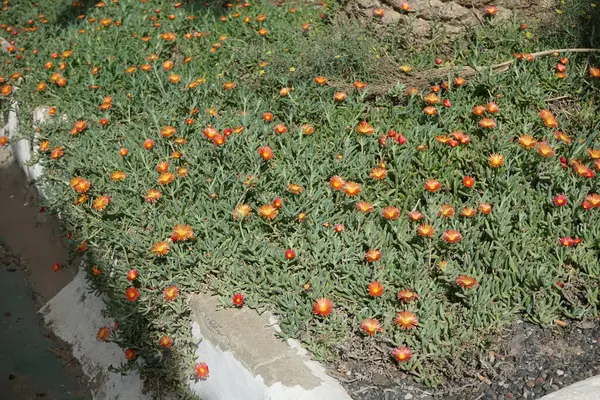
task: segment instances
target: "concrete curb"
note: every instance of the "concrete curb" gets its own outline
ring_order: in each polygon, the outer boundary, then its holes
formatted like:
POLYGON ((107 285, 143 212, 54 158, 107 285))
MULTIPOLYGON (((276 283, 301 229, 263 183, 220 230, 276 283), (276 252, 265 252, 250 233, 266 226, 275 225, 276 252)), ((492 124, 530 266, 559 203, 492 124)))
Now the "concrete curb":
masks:
POLYGON ((577 382, 571 385, 543 397, 539 400, 600 400, 600 374, 582 381, 577 382))

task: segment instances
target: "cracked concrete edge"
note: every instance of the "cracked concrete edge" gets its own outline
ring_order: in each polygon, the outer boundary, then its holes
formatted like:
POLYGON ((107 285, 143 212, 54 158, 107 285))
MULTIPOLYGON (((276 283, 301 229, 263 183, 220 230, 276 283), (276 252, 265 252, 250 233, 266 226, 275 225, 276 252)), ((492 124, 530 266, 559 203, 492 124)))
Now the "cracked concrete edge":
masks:
POLYGON ((192 390, 206 400, 264 400, 350 400, 350 397, 337 380, 328 375, 324 367, 318 362, 311 360, 308 353, 297 340, 284 341, 274 336, 279 329, 276 319, 267 313, 259 314, 247 308, 239 309, 222 309, 216 297, 205 294, 199 294, 192 297, 190 301, 193 324, 192 332, 195 339, 200 341, 196 354, 197 362, 206 362, 211 370, 209 380, 191 383, 192 390))
POLYGON ((600 374, 582 381, 577 382, 541 398, 540 400, 600 400, 600 374))

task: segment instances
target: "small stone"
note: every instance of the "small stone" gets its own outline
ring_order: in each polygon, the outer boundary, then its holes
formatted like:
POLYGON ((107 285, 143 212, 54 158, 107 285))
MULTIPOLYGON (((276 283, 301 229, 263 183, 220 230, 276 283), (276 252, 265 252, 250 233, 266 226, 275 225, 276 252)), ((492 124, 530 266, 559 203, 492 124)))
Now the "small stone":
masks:
POLYGON ((404 397, 405 400, 409 400, 413 398, 413 395, 411 393, 407 393, 404 397))
POLYGON ((514 399, 514 395, 513 394, 509 392, 508 394, 507 392, 505 396, 507 400, 511 400, 514 399))
POLYGON ((544 391, 549 392, 553 390, 550 384, 546 383, 542 386, 542 387, 544 391))
POLYGON ((542 387, 540 386, 535 386, 533 389, 534 393, 539 394, 543 391, 542 387))
POLYGON ((559 369, 559 370, 556 371, 556 375, 558 376, 562 376, 566 373, 564 371, 559 369))
POLYGON ((8 380, 14 380, 16 378, 15 375, 11 374, 8 375, 8 380))
POLYGON ((505 400, 506 398, 504 394, 500 394, 497 399, 498 400, 505 400))
POLYGON ((535 381, 533 380, 530 380, 526 381, 526 386, 530 388, 533 388, 535 385, 535 381))
POLYGON ((561 388, 557 385, 556 384, 552 384, 551 387, 554 391, 556 391, 560 389, 561 388))

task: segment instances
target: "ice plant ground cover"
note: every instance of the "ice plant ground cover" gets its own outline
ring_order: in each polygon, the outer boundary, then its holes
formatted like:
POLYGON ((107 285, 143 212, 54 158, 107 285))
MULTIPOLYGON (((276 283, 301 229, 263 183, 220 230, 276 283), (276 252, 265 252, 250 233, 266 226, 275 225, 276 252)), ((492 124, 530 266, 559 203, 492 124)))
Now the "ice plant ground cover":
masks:
POLYGON ((551 49, 597 46, 598 8, 590 2, 567 1, 551 26, 494 20, 494 11, 464 38, 449 46, 413 41, 406 27, 378 28, 379 10, 368 27, 335 24, 336 2, 192 2, 148 1, 64 2, 41 0, 37 3, 5 1, 0 18, 2 34, 11 44, 0 68, 3 107, 13 98, 20 103, 22 137, 33 138, 45 171, 44 187, 48 210, 60 214, 74 251, 85 254, 91 286, 106 297, 106 313, 115 320, 115 326, 98 327, 98 339, 121 344, 129 361, 117 370, 140 369, 149 379, 183 387, 187 378, 210 379, 210 365, 193 363, 186 295, 205 290, 219 294, 224 306, 270 309, 279 317, 284 337, 298 337, 318 360, 352 357, 409 372, 427 384, 440 384, 448 364, 470 355, 500 328, 520 317, 541 324, 565 324, 568 320, 597 317, 600 237, 600 109, 600 58, 592 52, 565 52, 534 58, 531 53, 551 49), (491 65, 516 58, 508 71, 465 77, 453 73, 419 88, 397 84, 387 94, 373 98, 369 88, 389 83, 389 76, 427 76, 438 68, 491 65), (26 122, 36 106, 50 106, 49 121, 35 129, 26 122))

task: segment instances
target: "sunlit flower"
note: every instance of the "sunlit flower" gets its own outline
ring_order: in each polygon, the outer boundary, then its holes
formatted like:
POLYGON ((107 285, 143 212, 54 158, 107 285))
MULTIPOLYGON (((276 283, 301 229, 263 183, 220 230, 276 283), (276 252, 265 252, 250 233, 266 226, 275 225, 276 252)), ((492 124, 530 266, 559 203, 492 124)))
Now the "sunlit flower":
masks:
POLYGON ((405 330, 409 330, 414 329, 418 325, 419 321, 417 317, 414 313, 407 311, 403 311, 396 314, 394 321, 401 329, 405 330))
POLYGON ((446 242, 451 244, 460 242, 463 239, 462 235, 459 231, 455 230, 446 230, 442 235, 442 239, 446 242))
POLYGON ((102 211, 109 205, 110 201, 110 197, 106 195, 103 195, 98 197, 93 200, 92 208, 93 208, 97 211, 102 211))
POLYGON ((366 135, 370 135, 374 133, 375 129, 372 125, 365 121, 362 121, 357 125, 356 130, 357 132, 366 135))
POLYGON ((442 186, 440 182, 436 180, 430 179, 431 180, 427 180, 424 184, 425 189, 430 192, 434 193, 438 191, 441 187, 442 186))
POLYGON ((429 238, 433 236, 435 232, 435 229, 430 225, 426 224, 422 224, 417 227, 416 231, 419 236, 429 238))
POLYGON ((530 149, 535 146, 537 142, 532 136, 528 135, 521 135, 518 139, 519 144, 524 148, 526 149, 530 149))
POLYGON ((154 244, 153 245, 150 251, 153 254, 160 257, 163 256, 167 255, 170 251, 170 246, 169 242, 165 241, 161 241, 154 244))
POLYGON ((478 284, 477 280, 473 277, 466 275, 460 275, 455 278, 455 280, 456 284, 461 287, 466 289, 473 288, 478 286, 478 284))
POLYGON ((365 213, 369 213, 374 211, 374 208, 372 204, 368 202, 363 201, 355 203, 355 206, 358 211, 365 213))
POLYGON ((375 249, 371 249, 365 253, 365 260, 368 262, 372 263, 381 259, 382 255, 382 252, 379 250, 375 249))
POLYGON ((354 197, 358 195, 361 191, 361 185, 355 182, 346 182, 342 188, 342 189, 346 195, 350 197, 354 197))
POLYGON ((396 220, 399 218, 400 214, 400 210, 398 208, 391 206, 387 206, 389 207, 384 208, 381 213, 382 217, 386 219, 387 220, 396 220))
POLYGON ((412 354, 411 350, 407 347, 405 346, 401 346, 403 347, 398 347, 393 349, 391 353, 395 360, 399 362, 408 362, 412 358, 412 354))
POLYGON ((110 328, 105 326, 99 329, 96 335, 96 339, 99 341, 104 342, 106 342, 110 336, 110 328))
POLYGON ((373 168, 370 173, 369 176, 374 179, 377 180, 382 180, 386 178, 387 176, 387 169, 383 168, 373 168))
POLYGON ((334 305, 332 301, 326 298, 319 298, 314 302, 313 307, 313 313, 316 315, 325 317, 329 315, 330 315, 333 309, 334 305))
POLYGON ((172 285, 167 287, 163 290, 163 296, 164 300, 168 301, 172 301, 176 299, 179 295, 179 289, 175 286, 172 285))
POLYGON ((202 362, 195 365, 194 369, 196 377, 202 380, 205 380, 209 375, 209 369, 208 365, 204 362, 202 362))
POLYGON ((294 183, 292 183, 287 186, 287 191, 293 194, 300 194, 302 193, 304 189, 301 186, 294 183))
POLYGON ((503 166, 504 164, 504 155, 496 153, 494 153, 489 156, 488 160, 488 164, 493 168, 498 168, 503 166))
POLYGON ((278 210, 275 206, 271 204, 267 204, 262 206, 258 208, 258 213, 264 218, 268 220, 272 220, 276 218, 278 214, 278 210))
POLYGON ((364 333, 365 333, 370 336, 376 335, 375 334, 375 333, 384 331, 383 330, 378 320, 368 318, 370 319, 366 319, 361 322, 360 326, 364 333))
POLYGON ((232 214, 233 214, 233 219, 236 221, 244 220, 244 219, 248 218, 251 213, 251 209, 249 205, 245 204, 238 204, 235 208, 232 214))
POLYGON ((384 292, 384 287, 381 283, 377 281, 372 281, 368 286, 368 291, 370 296, 375 297, 380 297, 384 292))
POLYGON ((127 300, 127 301, 132 302, 136 301, 139 297, 140 296, 140 292, 134 287, 129 287, 125 292, 125 296, 127 300))
POLYGON ((411 221, 419 221, 424 218, 424 216, 421 212, 417 210, 414 210, 410 212, 409 211, 408 216, 411 221))
POLYGON ((194 239, 194 233, 191 226, 189 225, 177 224, 173 229, 171 235, 171 240, 174 242, 184 241, 194 239))

